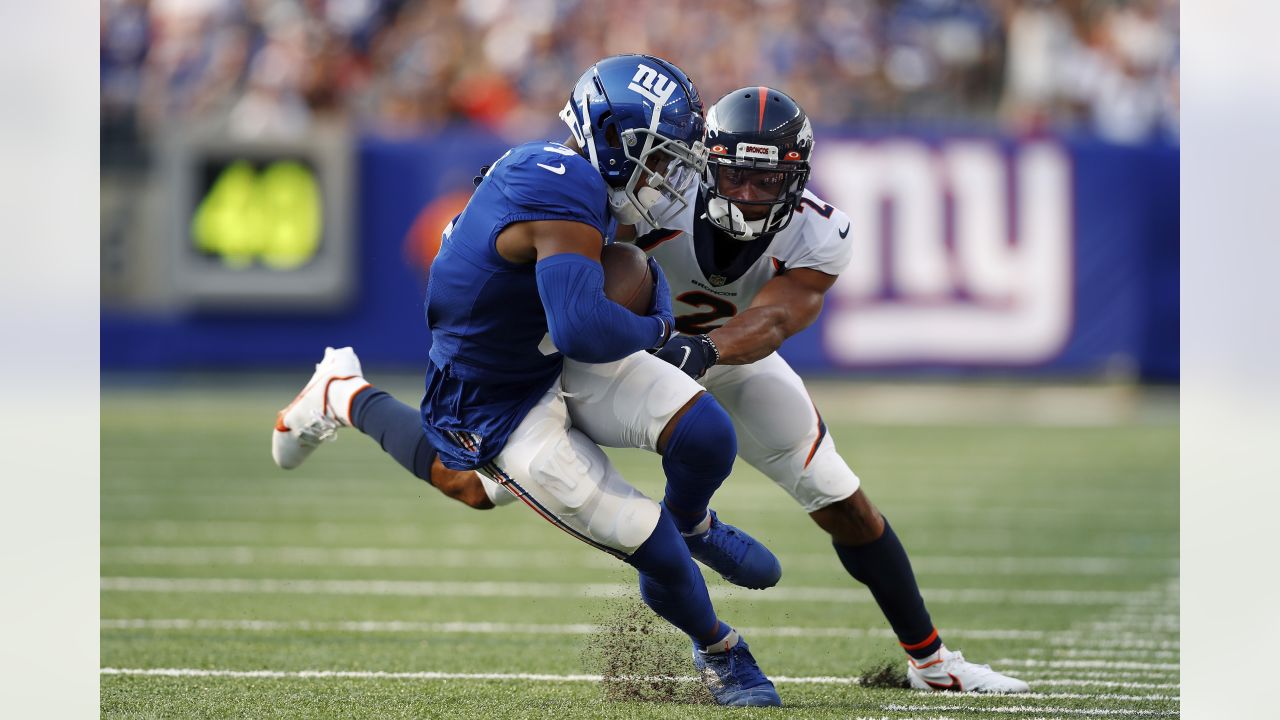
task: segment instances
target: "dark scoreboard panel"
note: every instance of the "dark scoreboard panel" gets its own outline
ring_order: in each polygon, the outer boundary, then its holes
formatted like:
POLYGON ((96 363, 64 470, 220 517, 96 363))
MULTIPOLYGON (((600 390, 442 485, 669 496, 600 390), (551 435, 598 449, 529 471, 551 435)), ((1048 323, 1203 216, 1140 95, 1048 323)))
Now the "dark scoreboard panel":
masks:
POLYGON ((232 154, 224 157, 210 156, 199 159, 197 197, 190 219, 188 249, 230 269, 267 268, 283 272, 299 270, 315 260, 322 250, 325 232, 324 215, 325 204, 316 167, 306 156, 282 156, 267 158, 247 158, 232 154))
POLYGON ((351 214, 352 199, 351 140, 344 132, 330 129, 287 140, 238 140, 221 136, 176 136, 167 148, 166 189, 171 199, 168 228, 176 301, 186 306, 268 312, 340 309, 351 300, 355 276, 351 214))

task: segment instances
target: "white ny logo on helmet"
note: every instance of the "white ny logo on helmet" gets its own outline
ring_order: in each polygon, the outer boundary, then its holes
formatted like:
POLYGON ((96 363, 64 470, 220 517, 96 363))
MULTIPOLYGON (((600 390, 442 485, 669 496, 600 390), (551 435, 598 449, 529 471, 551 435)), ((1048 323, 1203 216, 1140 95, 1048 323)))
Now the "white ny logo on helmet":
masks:
POLYGON ((637 93, 654 103, 656 112, 660 112, 676 89, 676 81, 661 74, 655 69, 641 63, 627 88, 637 93))

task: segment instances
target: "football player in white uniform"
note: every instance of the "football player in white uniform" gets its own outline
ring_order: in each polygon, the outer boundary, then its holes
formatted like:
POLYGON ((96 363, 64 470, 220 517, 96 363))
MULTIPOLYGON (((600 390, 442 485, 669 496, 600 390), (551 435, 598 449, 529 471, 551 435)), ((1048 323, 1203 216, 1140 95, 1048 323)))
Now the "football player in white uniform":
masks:
POLYGON ((806 189, 814 143, 810 121, 797 103, 785 94, 767 87, 747 87, 729 93, 708 111, 706 144, 711 154, 697 199, 667 227, 637 226, 635 243, 659 262, 668 278, 680 334, 656 354, 681 368, 708 389, 731 415, 739 440, 739 456, 787 491, 832 538, 834 550, 849 575, 868 586, 909 657, 908 678, 914 688, 982 692, 1028 692, 1028 684, 966 660, 945 647, 925 607, 906 552, 888 522, 866 496, 857 477, 836 450, 835 443, 800 378, 776 352, 786 339, 815 322, 825 295, 851 260, 851 219, 806 189))

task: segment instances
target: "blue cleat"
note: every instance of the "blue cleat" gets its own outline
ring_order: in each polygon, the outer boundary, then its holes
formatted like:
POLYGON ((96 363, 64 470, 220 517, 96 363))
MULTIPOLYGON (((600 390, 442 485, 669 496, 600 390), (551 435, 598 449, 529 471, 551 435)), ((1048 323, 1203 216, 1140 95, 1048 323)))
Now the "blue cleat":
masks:
POLYGON ((739 637, 737 643, 727 651, 719 653, 709 653, 695 643, 693 653, 693 660, 703 682, 719 705, 759 707, 782 706, 781 700, 773 684, 761 671, 746 642, 739 637))
POLYGON ((692 557, 718 573, 727 581, 738 586, 754 589, 762 589, 774 586, 779 582, 782 572, 780 562, 772 552, 761 543, 736 527, 719 521, 715 512, 710 510, 711 525, 707 532, 697 535, 683 537, 692 557))

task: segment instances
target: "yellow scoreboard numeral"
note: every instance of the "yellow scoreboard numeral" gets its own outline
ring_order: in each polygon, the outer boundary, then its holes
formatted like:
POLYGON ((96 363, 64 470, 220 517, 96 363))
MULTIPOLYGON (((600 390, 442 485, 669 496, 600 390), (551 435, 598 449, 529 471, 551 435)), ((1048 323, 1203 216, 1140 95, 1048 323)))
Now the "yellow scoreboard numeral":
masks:
POLYGON ((190 227, 195 246, 200 251, 216 255, 231 268, 248 267, 256 260, 273 269, 286 270, 301 266, 313 258, 319 248, 323 225, 320 191, 312 172, 302 164, 292 161, 278 161, 270 164, 259 173, 248 161, 231 162, 219 175, 197 207, 190 227))

